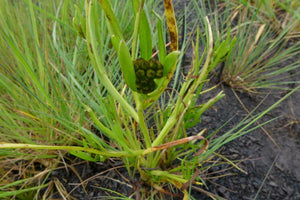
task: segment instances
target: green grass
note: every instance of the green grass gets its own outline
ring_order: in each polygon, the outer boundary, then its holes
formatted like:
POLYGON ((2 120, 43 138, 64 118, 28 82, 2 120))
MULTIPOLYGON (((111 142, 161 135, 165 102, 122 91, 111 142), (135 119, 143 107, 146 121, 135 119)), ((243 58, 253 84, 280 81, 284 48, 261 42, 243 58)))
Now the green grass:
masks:
POLYGON ((299 13, 293 11, 295 1, 288 6, 289 2, 280 3, 279 1, 261 1, 265 3, 252 5, 241 0, 239 4, 228 5, 232 10, 225 19, 232 23, 236 23, 236 25, 231 25, 231 29, 232 35, 236 37, 237 41, 231 53, 224 62, 224 70, 220 79, 235 89, 241 91, 246 91, 252 93, 260 92, 263 89, 278 89, 280 90, 287 89, 289 84, 300 83, 293 81, 293 77, 299 76, 300 59, 296 56, 300 53, 300 42, 292 37, 297 35, 296 30, 300 23, 299 13), (269 20, 279 15, 277 12, 282 12, 290 17, 287 23, 276 29, 274 23, 284 23, 282 18, 277 20, 269 20), (235 9, 239 5, 239 10, 235 9))
MULTIPOLYGON (((207 162, 214 156, 222 156, 215 153, 220 147, 238 137, 255 129, 250 126, 300 87, 297 88, 265 111, 254 116, 250 115, 231 130, 220 137, 214 138, 214 132, 203 138, 206 129, 189 138, 185 130, 198 124, 203 113, 224 96, 222 92, 201 105, 197 105, 197 100, 204 92, 210 92, 213 88, 203 91, 203 87, 214 68, 225 62, 223 77, 238 76, 248 84, 234 83, 232 87, 249 91, 259 88, 285 84, 279 79, 272 79, 271 82, 261 80, 297 69, 299 62, 274 70, 274 66, 294 56, 299 50, 299 43, 287 49, 283 49, 286 39, 288 28, 278 35, 272 35, 272 26, 265 26, 268 31, 260 35, 260 39, 249 55, 237 49, 249 49, 246 38, 252 41, 262 25, 255 16, 247 15, 232 28, 228 20, 236 10, 241 17, 248 7, 235 10, 229 6, 221 13, 216 7, 199 0, 194 0, 187 3, 183 13, 188 17, 193 9, 200 17, 190 21, 185 20, 182 50, 178 52, 176 28, 173 20, 157 13, 158 1, 145 1, 144 9, 138 9, 140 1, 107 1, 103 0, 87 2, 66 0, 37 1, 29 0, 18 1, 2 0, 0 11, 0 175, 0 198, 17 199, 31 198, 36 199, 47 198, 54 183, 61 195, 67 195, 59 182, 46 182, 51 172, 70 154, 91 162, 101 162, 108 158, 122 160, 132 178, 139 171, 142 180, 153 188, 150 193, 141 193, 142 197, 152 196, 153 199, 162 197, 154 189, 161 191, 166 184, 172 190, 181 189, 186 199, 190 195, 186 183, 206 184, 197 174, 199 170, 205 170, 200 164, 207 162), (157 49, 159 62, 163 65, 163 78, 155 79, 156 87, 152 93, 142 94, 137 91, 133 60, 140 57, 148 60, 157 49), (191 67, 184 81, 181 80, 181 64, 184 52, 189 44, 193 44, 194 54, 191 67), (167 27, 173 32, 171 53, 165 50, 167 27), (18 177, 10 170, 20 169, 18 177), (173 80, 173 89, 168 88, 168 83, 173 80), (34 168, 38 162, 43 169, 34 168), (245 79, 249 76, 260 77, 255 79, 245 79), (186 33, 191 26, 192 33, 186 33), (265 47, 268 51, 264 57, 265 47), (257 60, 259 67, 253 60, 257 60), (162 170, 164 166, 169 170, 162 170)), ((227 160, 230 165, 239 169, 235 163, 227 160)))
MULTIPOLYGON (((31 1, 2 1, 0 14, 2 18, 0 22, 0 46, 1 50, 0 61, 1 65, 0 70, 0 93, 1 97, 0 112, 0 141, 8 143, 20 143, 46 145, 76 145, 83 146, 87 142, 82 139, 89 134, 92 139, 96 135, 90 131, 92 124, 86 116, 85 109, 80 103, 86 102, 95 107, 100 103, 99 99, 106 92, 92 68, 89 60, 87 47, 83 40, 78 37, 76 31, 71 24, 76 4, 83 9, 84 1, 51 1, 35 3, 31 1)), ((43 159, 58 157, 58 151, 41 150, 37 151, 25 150, 20 151, 6 150, 1 150, 1 166, 5 166, 10 163, 10 159, 25 160, 43 159)), ((129 2, 119 6, 116 0, 114 6, 117 11, 124 33, 127 38, 133 23, 132 14, 122 7, 129 7, 129 2)), ((121 79, 117 72, 119 70, 115 59, 110 58, 114 53, 111 49, 109 39, 104 39, 107 53, 103 54, 108 56, 107 63, 109 76, 114 80, 121 79)), ((103 14, 101 28, 104 37, 108 32, 103 14)), ((45 169, 55 167, 54 163, 49 162, 49 166, 45 165, 45 169)), ((9 167, 5 167, 1 172, 1 177, 5 174, 9 167)), ((2 177, 8 181, 15 180, 6 175, 2 177)), ((13 193, 14 188, 6 188, 5 191, 13 193)), ((28 166, 32 165, 29 161, 28 166)))

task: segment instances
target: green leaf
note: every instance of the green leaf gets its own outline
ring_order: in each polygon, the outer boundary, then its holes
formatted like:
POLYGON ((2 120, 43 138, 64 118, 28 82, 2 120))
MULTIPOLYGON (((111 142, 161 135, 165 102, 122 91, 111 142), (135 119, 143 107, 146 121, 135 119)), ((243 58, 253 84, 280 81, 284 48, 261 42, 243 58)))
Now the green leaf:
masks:
POLYGON ((1 192, 0 193, 0 198, 8 197, 11 196, 15 196, 23 193, 32 191, 41 189, 42 188, 46 187, 50 184, 47 184, 39 186, 35 187, 32 187, 20 190, 7 191, 1 192))
POLYGON ((128 48, 124 40, 121 40, 119 46, 118 55, 121 69, 126 83, 133 91, 136 91, 136 77, 134 68, 128 48))
POLYGON ((139 28, 140 48, 141 57, 146 59, 147 60, 151 58, 152 54, 152 38, 151 31, 150 27, 149 22, 146 15, 144 11, 142 9, 141 13, 140 26, 139 28))
POLYGON ((73 151, 71 150, 68 152, 75 156, 88 161, 96 162, 99 161, 91 157, 88 153, 80 151, 76 150, 78 151, 73 151))
POLYGON ((175 67, 177 60, 178 57, 180 53, 179 51, 174 51, 172 52, 166 56, 166 57, 163 63, 162 63, 164 67, 163 70, 163 75, 166 76, 170 71, 174 71, 170 69, 174 68, 175 68, 175 67))
POLYGON ((85 16, 84 18, 81 14, 80 8, 76 5, 75 6, 75 15, 73 19, 73 26, 76 30, 79 35, 84 38, 85 38, 86 32, 86 23, 85 16))
POLYGON ((143 8, 144 2, 145 1, 133 0, 132 3, 135 15, 135 17, 138 23, 136 27, 134 27, 138 29, 139 40, 140 46, 140 57, 146 59, 144 60, 148 60, 151 58, 152 54, 152 38, 151 29, 148 18, 143 8))
POLYGON ((73 18, 73 25, 75 29, 79 32, 81 30, 77 29, 79 28, 80 20, 80 15, 79 17, 80 10, 78 6, 76 4, 75 7, 75 14, 73 18))
POLYGON ((157 19, 157 26, 156 24, 158 38, 158 42, 159 56, 159 61, 163 64, 166 57, 166 50, 164 36, 162 26, 162 20, 159 15, 155 12, 154 11, 152 12, 156 15, 157 19))
MULTIPOLYGON (((118 21, 109 2, 108 0, 98 0, 104 12, 108 22, 109 26, 109 30, 111 35, 115 35, 120 41, 123 37, 121 30, 119 26, 118 21)), ((94 1, 93 3, 95 3, 94 1)))

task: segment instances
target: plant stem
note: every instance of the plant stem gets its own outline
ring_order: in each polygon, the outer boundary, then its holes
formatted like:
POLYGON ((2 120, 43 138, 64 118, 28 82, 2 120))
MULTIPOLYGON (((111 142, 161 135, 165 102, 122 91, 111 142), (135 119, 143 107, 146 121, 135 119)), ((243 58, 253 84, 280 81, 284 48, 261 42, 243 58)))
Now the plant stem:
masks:
MULTIPOLYGON (((90 57, 92 61, 94 68, 102 83, 110 94, 113 96, 136 121, 139 122, 139 118, 136 112, 132 106, 128 104, 128 103, 121 95, 114 86, 111 81, 108 77, 104 65, 103 67, 103 62, 100 57, 97 49, 96 34, 95 36, 94 18, 93 14, 90 4, 88 7, 87 5, 87 37, 87 41, 90 57)), ((115 24, 115 26, 111 25, 113 28, 114 26, 116 30, 119 30, 115 24)), ((103 5, 101 4, 101 6, 105 6, 103 5)))
POLYGON ((5 143, 1 143, 0 145, 0 149, 27 149, 52 150, 58 150, 77 151, 82 151, 96 154, 109 157, 133 157, 138 156, 143 154, 144 150, 137 150, 129 152, 127 151, 101 151, 96 149, 83 147, 77 146, 57 146, 45 145, 25 144, 5 143))
POLYGON ((146 124, 143 111, 144 111, 143 106, 143 101, 141 95, 138 94, 134 96, 138 97, 136 99, 137 108, 138 122, 140 126, 142 132, 146 145, 147 148, 150 148, 151 146, 151 139, 149 135, 148 129, 146 124))
POLYGON ((177 120, 176 121, 175 112, 174 110, 170 117, 167 121, 164 127, 152 144, 152 147, 157 146, 161 144, 165 137, 173 127, 175 124, 177 120))
POLYGON ((140 18, 140 14, 141 6, 142 6, 139 2, 138 10, 137 10, 135 22, 134 27, 133 37, 132 48, 132 60, 135 60, 136 50, 137 45, 139 28, 140 18))
MULTIPOLYGON (((107 76, 106 74, 102 74, 101 76, 100 74, 100 79, 103 80, 103 84, 111 95, 119 102, 122 106, 137 122, 138 123, 140 122, 139 117, 137 113, 132 106, 128 104, 128 103, 121 95, 116 89, 113 85, 110 80, 107 76)), ((98 73, 97 75, 99 75, 98 73)))

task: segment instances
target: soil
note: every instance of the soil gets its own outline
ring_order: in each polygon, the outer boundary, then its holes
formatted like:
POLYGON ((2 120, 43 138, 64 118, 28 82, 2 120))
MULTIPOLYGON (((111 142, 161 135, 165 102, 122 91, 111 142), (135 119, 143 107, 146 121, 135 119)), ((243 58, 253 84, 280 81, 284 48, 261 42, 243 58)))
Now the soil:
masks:
MULTIPOLYGON (((263 200, 300 200, 300 106, 300 92, 296 92, 257 122, 262 123, 275 118, 277 119, 263 126, 265 131, 259 128, 225 145, 219 152, 221 154, 232 160, 240 160, 238 166, 242 169, 247 172, 246 174, 228 165, 222 165, 211 168, 207 174, 201 174, 202 178, 206 180, 207 186, 201 188, 207 191, 229 200, 248 200, 252 199, 263 200)), ((119 196, 102 188, 106 188, 120 193, 128 197, 135 191, 135 184, 128 176, 126 169, 122 168, 122 163, 116 163, 112 160, 108 160, 103 163, 92 163, 76 159, 69 162, 74 168, 67 171, 64 169, 54 171, 50 180, 59 179, 71 196, 79 200, 96 199, 103 199, 108 196, 119 196), (81 179, 85 182, 80 185, 81 179), (130 182, 125 182, 127 178, 130 182)), ((190 134, 197 133, 204 128, 207 128, 209 133, 218 129, 234 116, 234 118, 221 129, 218 134, 221 134, 229 130, 239 123, 248 113, 241 103, 250 111, 260 105, 254 114, 263 111, 272 105, 278 100, 284 96, 287 92, 275 93, 265 93, 254 95, 243 93, 234 92, 231 88, 225 85, 221 85, 213 92, 207 93, 201 97, 201 101, 208 100, 220 91, 223 90, 226 96, 215 104, 213 109, 208 110, 202 117, 201 123, 189 131, 190 134)), ((191 195, 196 199, 206 200, 211 198, 200 192, 193 190, 191 195)), ((207 84, 207 88, 218 83, 215 77, 207 84)), ((294 77, 294 81, 300 81, 300 77, 294 77)), ((290 85, 289 88, 294 88, 296 85, 290 85)), ((61 198, 58 194, 53 197, 61 198)))
MULTIPOLYGON (((210 173, 221 171, 221 173, 214 174, 214 176, 228 174, 230 175, 219 178, 207 179, 207 185, 208 191, 230 200, 246 200, 253 199, 284 200, 300 200, 300 157, 299 153, 300 149, 300 127, 299 123, 300 119, 300 92, 294 94, 261 119, 259 123, 278 117, 277 119, 264 126, 269 136, 261 129, 259 128, 225 145, 226 146, 219 152, 232 160, 243 160, 238 166, 247 172, 247 174, 243 173, 236 169, 225 170, 229 165, 214 167, 210 173)), ((233 114, 235 117, 227 126, 221 129, 221 133, 233 127, 248 114, 236 97, 232 89, 227 87, 223 87, 226 97, 215 104, 216 112, 211 110, 204 114, 200 127, 206 127, 211 131, 215 130, 227 121, 233 114)), ((251 96, 245 93, 237 93, 240 99, 249 111, 253 109, 263 100, 264 96, 251 96)), ((258 108, 258 112, 264 110, 281 98, 283 94, 271 94, 263 101, 262 105, 258 108)), ((195 199, 211 199, 202 194, 198 196, 194 195, 195 199)))

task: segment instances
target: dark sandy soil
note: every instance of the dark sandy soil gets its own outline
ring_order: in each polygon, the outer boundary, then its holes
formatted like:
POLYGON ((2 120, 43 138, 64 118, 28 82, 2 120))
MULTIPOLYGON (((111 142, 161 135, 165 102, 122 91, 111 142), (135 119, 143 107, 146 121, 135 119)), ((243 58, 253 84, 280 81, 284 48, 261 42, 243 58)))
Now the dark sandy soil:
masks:
MULTIPOLYGON (((293 94, 290 98, 285 101, 259 121, 261 123, 272 118, 279 117, 278 119, 264 126, 265 129, 278 146, 276 146, 266 134, 260 128, 229 143, 221 150, 221 154, 233 160, 244 160, 238 165, 248 173, 245 174, 235 169, 215 174, 213 175, 234 174, 220 178, 207 180, 208 191, 230 200, 242 200, 255 199, 282 200, 299 200, 300 198, 300 133, 300 127, 299 123, 300 119, 300 92, 293 94)), ((241 105, 230 88, 223 87, 227 96, 216 104, 217 112, 211 110, 204 115, 200 126, 207 127, 211 130, 215 130, 228 120, 230 116, 237 116, 228 125, 221 130, 221 133, 234 126, 248 114, 241 105)), ((262 100, 263 96, 253 96, 238 93, 239 98, 250 111, 262 100)), ((264 101, 259 109, 261 111, 267 108, 284 95, 282 94, 270 94, 264 101)), ((210 173, 225 170, 228 165, 213 168, 210 173)), ((209 199, 202 195, 195 195, 196 199, 209 199)))
MULTIPOLYGON (((257 122, 262 123, 273 118, 278 117, 276 120, 264 126, 265 132, 259 128, 229 143, 222 148, 219 153, 232 160, 241 160, 238 166, 248 173, 246 174, 241 172, 234 168, 227 170, 230 166, 228 165, 223 165, 211 168, 207 174, 201 174, 202 178, 206 180, 207 186, 202 188, 212 193, 229 200, 300 200, 300 92, 297 92, 257 122), (210 178, 218 175, 223 176, 218 178, 210 178), (265 131, 269 134, 268 137, 265 131)), ((84 183, 83 185, 79 185, 80 181, 77 175, 70 168, 67 173, 65 169, 54 171, 50 179, 59 179, 71 195, 79 200, 104 199, 104 196, 115 195, 98 187, 107 188, 121 193, 129 197, 134 191, 134 183, 130 184, 126 179, 130 180, 125 169, 121 167, 123 163, 116 163, 112 160, 109 160, 104 163, 90 163, 74 159, 76 160, 68 162, 73 166, 84 183)), ((221 90, 225 91, 226 96, 214 105, 215 110, 211 109, 203 115, 201 123, 189 131, 190 134, 196 133, 206 127, 210 133, 219 128, 233 116, 235 116, 226 126, 222 128, 218 134, 222 134, 237 125, 248 113, 238 100, 231 88, 222 84, 213 93, 208 93, 201 97, 200 101, 204 101, 212 97, 221 90)), ((261 104, 255 113, 261 112, 266 109, 286 94, 286 92, 268 94, 269 90, 265 94, 251 95, 244 93, 236 93, 247 109, 251 111, 260 103, 261 104)), ((203 200, 211 199, 204 194, 194 190, 192 193, 195 198, 203 200)), ((219 82, 212 77, 212 81, 206 87, 213 86, 219 82)), ((300 77, 294 77, 293 81, 300 81, 300 77)), ((296 85, 290 85, 289 88, 294 88, 296 85)))

